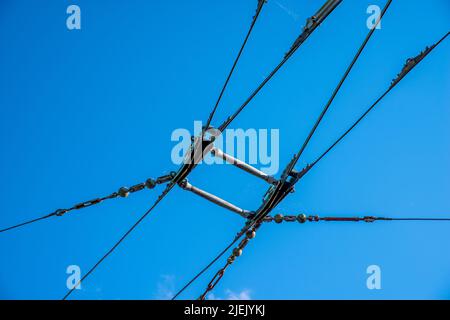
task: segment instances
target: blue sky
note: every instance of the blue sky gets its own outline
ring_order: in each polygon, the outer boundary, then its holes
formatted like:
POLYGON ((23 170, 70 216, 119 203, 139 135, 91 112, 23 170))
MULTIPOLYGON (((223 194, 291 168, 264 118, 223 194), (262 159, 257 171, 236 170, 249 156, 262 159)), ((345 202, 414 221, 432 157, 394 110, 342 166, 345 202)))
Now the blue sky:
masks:
MULTIPOLYGON (((7 226, 84 201, 177 169, 171 161, 171 133, 178 128, 192 129, 194 120, 205 121, 249 25, 257 1, 89 1, 85 0, 36 2, 3 0, 0 6, 0 109, 0 162, 1 226, 7 226), (82 30, 68 31, 65 24, 67 5, 78 4, 82 12, 82 30)), ((411 216, 440 217, 450 216, 450 120, 449 97, 450 44, 448 39, 400 84, 354 132, 298 184, 297 191, 281 204, 276 212, 291 214, 411 216)), ((450 299, 450 223, 382 222, 372 224, 289 224, 264 226, 214 292, 216 298, 237 297, 259 299, 450 299), (382 269, 382 290, 366 289, 366 267, 376 264, 382 269)), ((176 188, 154 212, 73 294, 73 299, 164 299, 186 282, 231 240, 243 223, 240 217, 176 188)), ((7 233, 0 236, 0 299, 61 299, 66 292, 67 265, 79 265, 85 273, 149 207, 161 189, 154 189, 7 233)), ((384 1, 345 0, 233 124, 233 128, 280 129, 280 162, 283 167, 298 149, 311 126, 365 36, 368 4, 384 5, 384 1)), ((405 62, 449 31, 450 7, 448 0, 418 1, 394 1, 382 22, 382 29, 376 32, 347 80, 299 164, 299 168, 315 158, 384 91, 405 62)), ((301 0, 268 0, 213 123, 217 125, 242 102, 287 51, 305 21, 320 5, 321 1, 301 0)), ((250 210, 258 207, 267 185, 229 166, 201 166, 190 175, 190 182, 250 210)), ((184 293, 182 298, 197 298, 222 261, 184 293)))

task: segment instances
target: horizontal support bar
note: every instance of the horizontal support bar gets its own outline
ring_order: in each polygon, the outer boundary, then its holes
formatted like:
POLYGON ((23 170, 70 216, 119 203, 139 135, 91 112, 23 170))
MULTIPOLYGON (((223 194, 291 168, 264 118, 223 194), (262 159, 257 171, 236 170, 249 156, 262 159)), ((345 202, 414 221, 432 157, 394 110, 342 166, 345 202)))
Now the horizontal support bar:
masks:
POLYGON ((225 153, 221 150, 215 147, 211 149, 211 154, 216 157, 224 160, 228 163, 233 165, 240 169, 241 169, 271 184, 276 184, 277 180, 271 176, 265 173, 234 157, 225 153))
POLYGON ((251 212, 240 208, 216 196, 196 187, 192 185, 188 182, 187 181, 183 181, 180 185, 183 189, 192 192, 197 195, 224 208, 234 212, 245 218, 247 218, 250 216, 251 212))

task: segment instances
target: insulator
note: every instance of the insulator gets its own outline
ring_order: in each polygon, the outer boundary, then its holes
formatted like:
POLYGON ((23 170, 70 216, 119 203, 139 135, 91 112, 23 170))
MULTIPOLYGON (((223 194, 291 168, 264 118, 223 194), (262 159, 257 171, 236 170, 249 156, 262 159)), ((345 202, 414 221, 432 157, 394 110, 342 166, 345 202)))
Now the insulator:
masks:
POLYGON ((246 235, 248 239, 252 239, 255 238, 256 234, 256 232, 254 230, 250 230, 246 232, 246 235))
POLYGON ((146 180, 145 185, 148 189, 152 189, 155 188, 156 184, 156 181, 154 179, 150 178, 146 180))
POLYGON ((299 214, 297 217, 297 221, 301 223, 305 223, 307 220, 307 218, 305 214, 299 214))
POLYGON ((241 256, 242 254, 242 249, 236 248, 233 250, 233 255, 237 257, 241 256))
POLYGON ((63 215, 68 211, 63 209, 59 209, 55 211, 56 216, 61 216, 63 215))
POLYGON ((235 258, 235 256, 233 255, 231 256, 227 259, 227 261, 230 265, 231 264, 234 262, 235 258))
POLYGON ((126 187, 121 187, 118 191, 119 196, 122 197, 128 197, 129 193, 129 189, 126 187))
POLYGON ((277 223, 281 223, 283 222, 283 218, 284 218, 282 214, 276 214, 274 217, 275 222, 277 223))

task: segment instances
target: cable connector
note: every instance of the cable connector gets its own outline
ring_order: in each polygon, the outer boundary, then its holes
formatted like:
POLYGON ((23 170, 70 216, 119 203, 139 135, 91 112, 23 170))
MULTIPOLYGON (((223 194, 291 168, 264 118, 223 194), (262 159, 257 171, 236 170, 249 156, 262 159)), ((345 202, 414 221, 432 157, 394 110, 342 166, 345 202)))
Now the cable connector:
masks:
POLYGON ((312 16, 307 19, 305 25, 302 29, 302 32, 294 42, 291 47, 289 51, 285 55, 285 59, 292 55, 313 32, 326 18, 343 0, 327 0, 325 4, 317 11, 315 15, 312 16))
POLYGON ((391 85, 391 87, 395 86, 399 81, 417 65, 428 53, 432 50, 434 46, 428 47, 428 46, 416 56, 412 58, 408 58, 405 63, 401 71, 397 76, 396 78, 392 80, 391 85))
POLYGON ((308 164, 299 172, 296 171, 294 170, 293 169, 289 175, 297 180, 300 180, 303 176, 307 174, 308 172, 312 167, 310 164, 308 164))
POLYGON ((394 80, 392 80, 390 88, 394 87, 401 79, 405 76, 418 64, 435 48, 450 35, 450 32, 447 32, 439 41, 434 44, 430 46, 428 46, 421 52, 416 56, 412 58, 408 58, 405 63, 402 70, 401 71, 394 80))

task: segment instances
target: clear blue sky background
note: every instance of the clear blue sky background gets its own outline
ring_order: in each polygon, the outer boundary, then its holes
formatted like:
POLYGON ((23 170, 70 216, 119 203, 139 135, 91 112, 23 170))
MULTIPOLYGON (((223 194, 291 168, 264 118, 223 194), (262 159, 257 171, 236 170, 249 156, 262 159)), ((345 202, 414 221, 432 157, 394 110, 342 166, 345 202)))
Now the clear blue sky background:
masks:
MULTIPOLYGON (((2 0, 0 6, 0 169, 1 227, 14 224, 93 197, 109 194, 124 185, 132 185, 178 168, 170 162, 171 132, 177 128, 192 129, 193 121, 206 119, 255 11, 256 0, 211 1, 207 0, 183 1, 36 1, 2 0), (69 31, 66 27, 66 7, 75 2, 82 10, 82 31, 69 31)), ((450 76, 450 41, 446 41, 400 84, 358 128, 299 184, 296 192, 280 205, 278 212, 293 214, 411 216, 439 217, 450 216, 450 76)), ((244 292, 254 299, 337 299, 450 298, 450 223, 381 222, 372 224, 289 224, 264 226, 214 292, 220 299, 244 292), (382 289, 373 291, 366 289, 366 267, 375 263, 382 268, 382 289)), ((188 280, 231 240, 243 223, 240 217, 176 188, 138 229, 97 269, 71 298, 80 299, 164 299, 188 280)), ((120 199, 0 235, 0 299, 61 299, 66 292, 66 267, 76 263, 85 273, 155 200, 160 188, 120 199)), ((384 5, 385 1, 345 0, 234 123, 233 128, 280 128, 280 164, 285 165, 296 151, 367 32, 365 11, 369 4, 384 5)), ((445 34, 450 27, 450 3, 446 0, 394 2, 342 89, 300 163, 299 168, 322 152, 389 84, 408 57, 413 56, 445 34)), ((216 125, 238 106, 287 51, 308 16, 312 15, 323 1, 301 0, 269 0, 214 121, 216 125)), ((245 208, 256 209, 267 185, 229 166, 201 166, 191 174, 190 181, 245 208)), ((197 298, 222 261, 183 294, 182 298, 197 298)))

